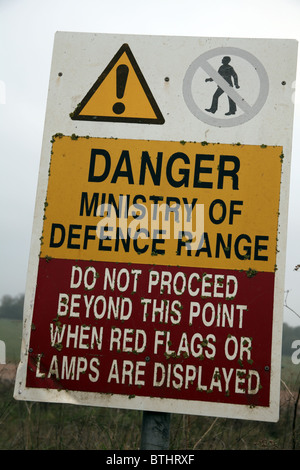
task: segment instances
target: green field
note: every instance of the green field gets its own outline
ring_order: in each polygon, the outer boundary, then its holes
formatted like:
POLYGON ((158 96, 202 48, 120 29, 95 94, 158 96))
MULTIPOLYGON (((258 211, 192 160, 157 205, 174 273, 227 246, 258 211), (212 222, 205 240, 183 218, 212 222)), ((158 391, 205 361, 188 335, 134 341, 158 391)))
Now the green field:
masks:
MULTIPOLYGON (((0 382, 0 450, 13 450, 21 449, 46 450, 139 450, 142 420, 142 411, 135 411, 60 404, 25 402, 13 400, 13 384, 0 382)), ((229 419, 173 414, 171 418, 170 437, 170 449, 203 450, 250 450, 263 449, 270 450, 293 449, 300 450, 300 406, 296 401, 300 385, 300 365, 293 364, 289 356, 284 356, 282 363, 282 384, 281 389, 282 399, 280 417, 278 423, 268 423, 229 419)), ((22 323, 18 321, 0 319, 0 339, 6 341, 7 351, 7 362, 18 362, 20 350, 22 323)))

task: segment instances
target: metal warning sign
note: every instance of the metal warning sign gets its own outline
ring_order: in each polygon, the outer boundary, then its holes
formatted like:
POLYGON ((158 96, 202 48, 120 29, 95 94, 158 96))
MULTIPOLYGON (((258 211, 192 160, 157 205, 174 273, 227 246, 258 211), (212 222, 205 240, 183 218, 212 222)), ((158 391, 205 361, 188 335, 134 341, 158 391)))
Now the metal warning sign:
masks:
MULTIPOLYGON (((268 75, 263 65, 257 57, 245 50, 235 47, 219 47, 205 52, 195 59, 187 70, 184 81, 184 99, 191 112, 205 122, 212 125, 230 127, 239 125, 251 119, 261 110, 265 103, 268 95, 269 85, 269 80, 268 75), (194 76, 201 72, 206 76, 205 83, 213 82, 215 89, 210 106, 200 105, 195 98, 192 87, 194 76), (225 93, 228 98, 228 111, 222 114, 218 113, 219 99, 225 93), (252 86, 248 87, 243 86, 240 93, 239 79, 240 72, 251 77, 247 82, 252 81, 252 86), (236 71, 231 64, 235 62, 237 64, 236 71)), ((207 95, 204 100, 207 102, 207 95)))
POLYGON ((264 41, 95 35, 75 33, 58 33, 55 42, 48 100, 38 193, 24 315, 24 343, 15 388, 16 399, 50 401, 272 421, 278 420, 285 237, 293 102, 286 90, 294 82, 296 42, 290 41, 264 41), (274 61, 282 59, 287 65, 283 77, 278 77, 274 61))

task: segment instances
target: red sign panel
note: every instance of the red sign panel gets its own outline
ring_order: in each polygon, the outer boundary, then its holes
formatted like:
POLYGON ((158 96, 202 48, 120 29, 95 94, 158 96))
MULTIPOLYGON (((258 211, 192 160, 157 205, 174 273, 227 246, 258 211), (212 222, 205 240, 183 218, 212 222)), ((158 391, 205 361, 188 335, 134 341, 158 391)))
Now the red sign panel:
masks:
POLYGON ((238 271, 120 263, 110 263, 53 259, 40 259, 29 352, 27 387, 58 389, 127 395, 155 397, 238 404, 269 406, 269 401, 274 273, 266 272, 238 271))

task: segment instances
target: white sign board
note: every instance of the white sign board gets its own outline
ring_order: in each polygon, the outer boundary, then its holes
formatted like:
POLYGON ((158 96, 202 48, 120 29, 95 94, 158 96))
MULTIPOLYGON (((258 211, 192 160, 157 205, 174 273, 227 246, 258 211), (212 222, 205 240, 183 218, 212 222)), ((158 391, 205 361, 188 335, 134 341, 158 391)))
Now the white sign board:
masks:
POLYGON ((25 303, 23 345, 15 387, 15 399, 47 401, 271 421, 278 420, 280 385, 282 319, 288 202, 297 42, 292 40, 139 36, 58 32, 55 39, 49 89, 25 303))

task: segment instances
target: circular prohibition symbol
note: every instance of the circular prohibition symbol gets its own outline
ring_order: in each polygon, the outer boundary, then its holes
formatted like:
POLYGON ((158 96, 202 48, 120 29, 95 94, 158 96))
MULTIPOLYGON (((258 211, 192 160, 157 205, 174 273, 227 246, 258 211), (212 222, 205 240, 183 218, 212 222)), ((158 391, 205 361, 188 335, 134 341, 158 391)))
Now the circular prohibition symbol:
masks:
MULTIPOLYGON (((269 81, 267 73, 261 62, 253 55, 247 51, 234 47, 218 47, 202 54, 193 61, 187 70, 183 82, 183 96, 186 104, 191 113, 198 119, 213 126, 224 127, 231 127, 240 125, 250 120, 259 113, 266 101, 269 90, 269 81), (220 55, 224 55, 223 59, 231 59, 230 55, 237 56, 247 61, 255 70, 258 76, 259 82, 259 87, 257 96, 255 101, 251 106, 242 96, 242 94, 235 90, 231 83, 227 72, 220 74, 222 66, 218 71, 209 64, 208 60, 220 55), (192 87, 193 82, 196 72, 200 69, 210 77, 207 81, 214 81, 218 88, 216 93, 220 95, 224 92, 228 95, 229 102, 234 106, 240 108, 243 114, 233 117, 218 118, 214 116, 215 110, 210 109, 202 110, 195 101, 193 94, 192 87)), ((234 115, 234 112, 229 112, 228 115, 234 115)), ((223 63, 227 68, 234 69, 223 63)))

